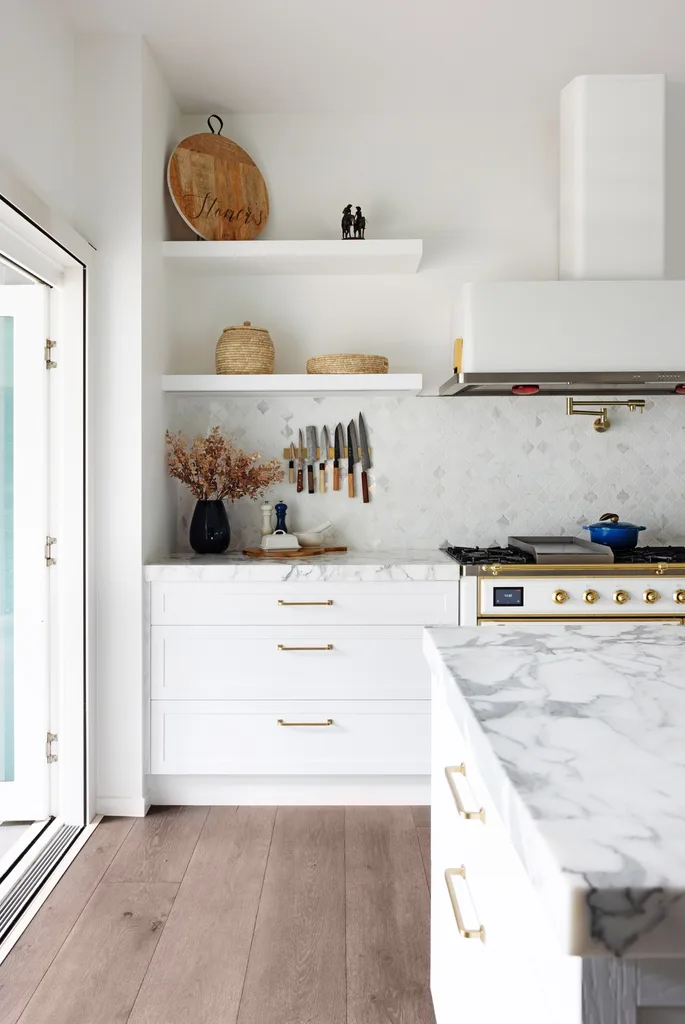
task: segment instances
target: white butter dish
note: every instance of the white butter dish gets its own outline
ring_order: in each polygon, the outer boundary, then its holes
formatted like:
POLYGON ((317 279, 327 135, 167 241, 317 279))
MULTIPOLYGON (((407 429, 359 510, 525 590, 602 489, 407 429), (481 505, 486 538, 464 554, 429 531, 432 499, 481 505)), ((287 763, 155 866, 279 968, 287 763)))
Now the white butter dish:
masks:
POLYGON ((266 551, 280 551, 299 550, 300 546, 296 536, 288 534, 281 530, 277 530, 272 534, 262 537, 261 548, 266 551))

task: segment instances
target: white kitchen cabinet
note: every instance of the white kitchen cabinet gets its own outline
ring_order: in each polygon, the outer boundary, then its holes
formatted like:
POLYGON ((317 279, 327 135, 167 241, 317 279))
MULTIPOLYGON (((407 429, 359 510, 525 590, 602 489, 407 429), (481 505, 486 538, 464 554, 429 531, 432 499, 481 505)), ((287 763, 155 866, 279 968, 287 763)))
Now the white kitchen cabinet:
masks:
POLYGON ((430 776, 430 675, 422 653, 422 631, 425 624, 458 622, 458 580, 449 580, 265 582, 257 580, 165 579, 150 582, 148 774, 165 778, 164 793, 173 795, 175 778, 186 802, 190 776, 196 779, 197 800, 202 800, 204 778, 222 776, 226 779, 226 802, 231 802, 231 781, 243 777, 264 779, 258 799, 268 803, 270 779, 279 778, 279 800, 288 802, 280 783, 287 776, 298 794, 302 779, 322 777, 317 790, 319 803, 326 777, 350 777, 350 793, 357 793, 364 779, 375 794, 385 778, 392 802, 402 802, 402 785, 415 796, 417 781, 430 776))

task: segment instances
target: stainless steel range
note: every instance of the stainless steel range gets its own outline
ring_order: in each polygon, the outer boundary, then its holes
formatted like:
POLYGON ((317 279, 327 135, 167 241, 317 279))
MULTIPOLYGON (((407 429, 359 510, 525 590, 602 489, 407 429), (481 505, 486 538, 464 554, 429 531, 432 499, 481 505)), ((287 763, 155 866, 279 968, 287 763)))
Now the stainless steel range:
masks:
POLYGON ((570 622, 588 619, 610 621, 629 619, 635 621, 664 621, 685 625, 685 547, 638 547, 626 552, 590 551, 600 546, 568 538, 509 538, 509 546, 484 548, 450 547, 445 551, 462 566, 460 623, 464 626, 517 620, 570 622))

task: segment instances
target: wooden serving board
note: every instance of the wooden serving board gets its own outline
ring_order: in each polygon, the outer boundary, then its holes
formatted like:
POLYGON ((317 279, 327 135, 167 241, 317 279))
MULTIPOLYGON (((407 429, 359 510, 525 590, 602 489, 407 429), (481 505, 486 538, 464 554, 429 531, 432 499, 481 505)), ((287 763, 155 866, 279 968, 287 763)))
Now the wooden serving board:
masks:
POLYGON ((248 548, 243 550, 243 554, 248 557, 257 558, 287 558, 308 557, 314 555, 322 555, 328 553, 343 553, 348 551, 347 547, 320 547, 316 548, 301 548, 296 550, 284 551, 275 551, 269 552, 259 548, 248 548))
POLYGON ((180 215, 193 231, 205 239, 218 240, 253 240, 263 229, 268 219, 269 203, 266 185, 258 168, 249 155, 237 144, 219 134, 201 133, 185 138, 175 149, 169 161, 167 175, 168 186, 174 203, 180 215))

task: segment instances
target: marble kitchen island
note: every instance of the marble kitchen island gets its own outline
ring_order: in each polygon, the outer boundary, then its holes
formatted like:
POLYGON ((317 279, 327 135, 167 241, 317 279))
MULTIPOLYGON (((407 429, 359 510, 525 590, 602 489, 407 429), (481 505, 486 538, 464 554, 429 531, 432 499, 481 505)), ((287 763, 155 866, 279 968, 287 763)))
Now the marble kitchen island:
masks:
MULTIPOLYGON (((502 625, 485 628, 439 628, 425 630, 424 649, 432 674, 433 901, 432 984, 438 1024, 447 1024, 463 1014, 464 1004, 483 1020, 540 1021, 618 1024, 659 1019, 638 1007, 685 1007, 685 634, 678 626, 622 623, 502 625), (461 987, 455 980, 460 961, 468 978, 461 987)), ((682 1010, 667 1020, 685 1020, 682 1010)))

